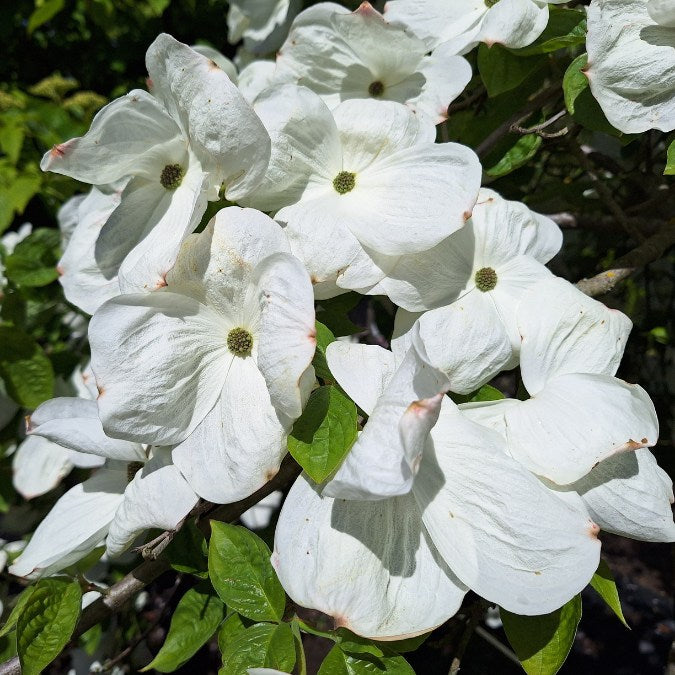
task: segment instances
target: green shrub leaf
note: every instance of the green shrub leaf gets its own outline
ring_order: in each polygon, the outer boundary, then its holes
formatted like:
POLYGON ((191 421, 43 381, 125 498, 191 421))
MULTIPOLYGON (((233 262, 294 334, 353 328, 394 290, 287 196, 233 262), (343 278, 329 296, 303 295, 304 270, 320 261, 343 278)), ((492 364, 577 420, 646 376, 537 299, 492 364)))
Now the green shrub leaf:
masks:
POLYGON ((294 639, 290 625, 286 623, 276 625, 265 623, 259 623, 238 633, 225 646, 223 653, 223 665, 218 675, 247 675, 248 668, 263 667, 277 669, 283 672, 291 672, 295 664, 296 658, 294 639))

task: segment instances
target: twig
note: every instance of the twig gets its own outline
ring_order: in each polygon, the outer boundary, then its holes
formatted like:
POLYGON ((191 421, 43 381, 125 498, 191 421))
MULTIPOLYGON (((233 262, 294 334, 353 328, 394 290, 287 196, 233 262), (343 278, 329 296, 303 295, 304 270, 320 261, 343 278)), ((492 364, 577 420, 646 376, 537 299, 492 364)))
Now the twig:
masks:
POLYGON ((471 108, 472 104, 484 96, 486 92, 484 88, 480 87, 470 95, 461 101, 450 104, 448 108, 448 116, 450 116, 454 113, 462 111, 471 108))
MULTIPOLYGON (((569 212, 558 212, 560 213, 544 214, 563 229, 581 229, 604 233, 612 233, 623 232, 624 230, 617 222, 616 218, 610 215, 604 216, 599 216, 595 214, 576 214, 569 212)), ((627 216, 627 218, 635 227, 639 227, 642 232, 648 236, 652 235, 660 229, 664 223, 663 219, 655 218, 649 218, 634 216, 627 216)))
POLYGON ((575 139, 570 139, 569 146, 572 153, 579 163, 579 164, 592 180, 599 196, 612 213, 617 220, 628 234, 638 242, 642 242, 645 238, 641 231, 630 222, 623 210, 615 200, 611 190, 606 186, 604 182, 598 175, 593 164, 586 154, 577 143, 575 139))
POLYGON ((581 279, 576 285, 581 291, 590 296, 597 296, 609 292, 619 283, 631 275, 638 269, 660 258, 670 246, 675 245, 675 218, 669 222, 664 224, 660 230, 630 252, 616 260, 611 269, 602 272, 589 279, 581 279))
POLYGON ((511 132, 512 125, 519 125, 525 122, 532 113, 549 101, 561 95, 561 91, 560 81, 539 92, 536 96, 526 103, 525 107, 512 117, 504 122, 486 137, 477 147, 475 151, 480 158, 484 158, 501 140, 505 136, 511 132))
POLYGON ((511 126, 510 131, 523 135, 534 134, 546 139, 558 138, 570 132, 567 126, 555 132, 545 132, 544 130, 567 114, 567 110, 561 110, 549 119, 541 123, 528 128, 523 127, 515 123, 511 126))
POLYGON ((128 656, 159 624, 165 617, 182 579, 182 574, 177 574, 174 584, 158 615, 145 630, 117 655, 106 660, 100 667, 100 672, 105 672, 110 670, 118 663, 128 656))
POLYGON ((511 661, 519 665, 520 665, 520 661, 514 652, 507 647, 500 641, 492 635, 486 630, 480 626, 476 626, 475 631, 477 635, 478 635, 511 661))
MULTIPOLYGON (((111 615, 120 611, 130 599, 165 572, 170 569, 170 564, 165 558, 161 557, 156 560, 145 560, 121 580, 109 588, 106 595, 98 599, 84 609, 71 638, 76 638, 111 615)), ((300 473, 300 467, 287 455, 277 475, 250 497, 232 504, 216 506, 207 516, 213 520, 233 521, 240 517, 243 513, 273 491, 287 487, 300 473)), ((18 656, 0 664, 0 675, 22 675, 18 656)), ((204 525, 208 528, 208 522, 204 525)))
POLYGON ((467 647, 472 635, 478 624, 485 610, 483 604, 479 599, 475 604, 468 608, 466 624, 451 664, 449 675, 455 675, 459 672, 461 664, 461 660, 467 647))

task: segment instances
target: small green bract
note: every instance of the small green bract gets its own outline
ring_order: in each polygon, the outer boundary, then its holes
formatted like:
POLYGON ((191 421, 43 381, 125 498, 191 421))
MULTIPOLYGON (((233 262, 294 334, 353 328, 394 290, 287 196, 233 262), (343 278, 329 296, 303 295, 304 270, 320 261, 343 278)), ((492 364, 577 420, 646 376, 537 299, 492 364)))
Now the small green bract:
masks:
POLYGON ((494 268, 486 267, 478 270, 475 275, 475 283, 477 288, 482 292, 486 292, 494 289, 497 283, 498 278, 494 268))
POLYGON ((237 327, 229 331, 227 338, 227 344, 229 351, 238 356, 245 356, 251 353, 253 342, 253 338, 250 332, 245 329, 240 327, 237 327))
POLYGON ((342 171, 333 179, 333 187, 340 195, 345 194, 353 190, 355 186, 355 173, 346 171, 342 171))
POLYGON ((171 164, 165 166, 161 173, 160 180, 161 185, 168 190, 176 190, 180 185, 184 176, 184 169, 178 164, 171 164))

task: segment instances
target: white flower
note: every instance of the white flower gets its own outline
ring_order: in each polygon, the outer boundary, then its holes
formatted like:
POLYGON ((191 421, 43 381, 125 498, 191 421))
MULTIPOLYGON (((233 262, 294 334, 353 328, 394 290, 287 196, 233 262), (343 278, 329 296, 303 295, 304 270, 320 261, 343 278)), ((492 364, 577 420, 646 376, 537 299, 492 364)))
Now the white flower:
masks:
POLYGON ((241 514, 240 519, 243 524, 248 528, 253 530, 266 528, 270 523, 274 514, 278 509, 281 503, 284 494, 281 491, 276 490, 269 494, 248 510, 241 514))
POLYGON ((108 554, 116 555, 124 551, 138 535, 150 528, 173 529, 194 507, 198 499, 176 467, 171 464, 170 448, 152 448, 150 459, 140 444, 109 438, 104 434, 98 415, 95 401, 76 398, 55 398, 41 405, 31 416, 29 439, 40 436, 59 447, 106 461, 89 479, 72 488, 63 495, 40 524, 22 554, 9 569, 12 574, 34 578, 55 573, 83 558, 105 539, 108 554))
POLYGON ((672 2, 660 0, 593 0, 588 9, 588 29, 587 40, 588 64, 585 71, 591 90, 611 124, 622 132, 638 133, 651 129, 669 131, 675 129, 675 13, 672 2))
POLYGON ((565 0, 389 0, 385 6, 385 17, 393 23, 407 27, 431 48, 448 41, 455 53, 466 53, 480 42, 503 45, 512 48, 523 48, 535 41, 547 26, 549 14, 548 4, 559 4, 565 0))
POLYGON ((225 73, 215 63, 163 33, 149 47, 146 58, 153 96, 141 90, 135 90, 105 106, 95 117, 86 135, 56 146, 43 157, 41 167, 96 185, 107 184, 131 175, 119 205, 108 219, 96 243, 96 263, 104 272, 119 267, 120 284, 125 291, 152 290, 165 284, 164 277, 173 264, 181 242, 199 223, 208 199, 217 199, 222 184, 228 199, 237 199, 255 187, 263 176, 269 156, 269 139, 258 118, 225 73))
POLYGON ((315 379, 311 362, 315 348, 314 308, 310 281, 300 262, 288 253, 288 244, 281 228, 263 213, 231 206, 220 211, 201 234, 189 238, 183 245, 175 266, 167 276, 167 287, 151 294, 122 295, 103 304, 89 324, 93 368, 100 391, 98 405, 105 432, 112 436, 149 444, 174 445, 173 460, 195 491, 207 500, 224 503, 236 501, 253 493, 275 474, 286 451, 286 435, 300 413, 315 379))
MULTIPOLYGON (((52 410, 47 415, 52 415, 55 408, 54 401, 70 401, 74 399, 62 398, 49 401, 39 406, 27 420, 27 437, 19 446, 12 459, 13 485, 17 492, 28 500, 46 493, 58 485, 62 478, 69 474, 74 467, 85 468, 96 468, 102 466, 105 460, 102 456, 90 454, 88 448, 83 451, 61 446, 47 435, 40 435, 33 433, 42 422, 45 411, 52 410)), ((92 390, 93 375, 88 367, 83 370, 77 367, 71 378, 72 387, 82 399, 93 403, 97 393, 94 385, 92 390)))
POLYGON ((243 38, 244 46, 247 50, 256 54, 262 54, 276 50, 282 43, 286 36, 289 26, 300 7, 300 0, 230 0, 230 6, 227 17, 228 33, 228 41, 233 45, 243 38))
MULTIPOLYGON (((294 601, 333 616, 336 624, 368 637, 392 639, 423 633, 444 622, 456 612, 469 587, 484 598, 517 613, 530 615, 551 612, 581 590, 590 580, 599 560, 598 528, 585 514, 556 497, 506 453, 506 443, 498 434, 466 420, 449 398, 444 397, 438 420, 427 443, 409 494, 370 502, 335 499, 320 496, 320 488, 301 476, 292 488, 284 504, 277 527, 272 562, 286 590, 294 601)), ((373 405, 394 367, 394 355, 378 347, 340 343, 352 356, 352 367, 334 374, 347 393, 369 414, 374 413, 373 405)), ((380 478, 365 471, 365 475, 377 483, 380 478)))
MULTIPOLYGON (((0 239, 0 267, 0 301, 2 300, 3 294, 2 289, 6 283, 6 279, 4 275, 4 266, 2 261, 3 255, 9 255, 13 252, 16 245, 32 233, 32 223, 25 223, 20 226, 18 230, 6 232, 0 239)), ((0 424, 0 428, 4 425, 0 424)))
POLYGON ((451 143, 435 144, 435 126, 427 119, 422 119, 398 103, 365 99, 345 101, 331 113, 318 95, 303 87, 285 85, 262 92, 254 106, 273 139, 273 150, 268 171, 262 184, 246 201, 263 210, 277 210, 275 218, 285 225, 293 253, 304 262, 310 273, 318 299, 332 297, 349 288, 371 287, 385 275, 376 262, 377 254, 398 255, 431 248, 463 225, 477 198, 480 180, 480 165, 474 153, 466 147, 451 143))
POLYGON ((100 265, 97 260, 97 242, 102 229, 120 202, 124 186, 94 186, 87 195, 79 195, 66 202, 59 212, 61 216, 59 220, 64 240, 65 249, 57 267, 60 281, 67 300, 89 314, 93 314, 100 305, 108 299, 120 294, 120 286, 118 276, 119 266, 123 263, 125 255, 121 250, 118 260, 106 255, 105 265, 100 265))
POLYGON ((471 67, 465 59, 441 46, 429 54, 426 45, 403 28, 389 24, 367 1, 354 12, 334 3, 320 3, 309 8, 296 17, 286 41, 277 55, 277 65, 274 77, 277 82, 294 82, 308 87, 320 95, 331 110, 345 100, 355 98, 370 98, 395 101, 406 104, 414 111, 427 114, 435 124, 447 119, 447 106, 460 94, 471 79, 471 67))
POLYGON ((505 200, 492 190, 482 189, 471 218, 464 227, 430 250, 399 258, 379 284, 368 292, 375 294, 384 294, 403 309, 397 313, 395 335, 399 336, 419 317, 420 336, 430 363, 450 375, 452 392, 468 393, 493 377, 499 370, 517 365, 521 340, 516 323, 516 309, 525 290, 550 277, 551 273, 543 266, 560 250, 563 234, 553 221, 529 210, 523 203, 505 200), (458 370, 464 364, 474 366, 469 378, 461 376, 458 370), (483 376, 475 378, 478 363, 482 365, 483 376), (474 349, 469 354, 460 347, 464 343, 474 349))
POLYGON ((631 327, 628 317, 590 298, 562 279, 551 277, 528 290, 523 296, 517 314, 517 324, 522 340, 520 357, 522 382, 530 396, 525 402, 507 399, 486 404, 468 404, 461 409, 475 420, 489 425, 506 436, 510 455, 534 473, 559 485, 567 485, 584 477, 600 462, 618 453, 632 451, 655 444, 658 434, 658 423, 653 405, 644 389, 614 377, 631 327))

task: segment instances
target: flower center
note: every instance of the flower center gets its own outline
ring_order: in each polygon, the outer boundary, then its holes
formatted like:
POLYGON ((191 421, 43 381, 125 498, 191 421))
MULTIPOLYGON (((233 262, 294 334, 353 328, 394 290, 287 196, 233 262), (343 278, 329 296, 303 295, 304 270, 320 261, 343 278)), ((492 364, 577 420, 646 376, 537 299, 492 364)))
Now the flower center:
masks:
POLYGON ((382 82, 378 80, 371 83, 368 88, 368 92, 371 96, 376 97, 381 96, 384 90, 384 86, 382 82))
POLYGON ((142 469, 144 465, 143 462, 131 462, 127 464, 127 479, 128 483, 132 481, 138 471, 142 469))
POLYGON ((333 179, 333 187, 340 195, 345 194, 353 190, 355 186, 355 173, 346 171, 342 171, 333 179))
POLYGON ((243 328, 238 327, 229 331, 227 338, 227 345, 230 352, 241 357, 250 355, 253 343, 253 338, 250 332, 243 328))
POLYGON ((480 291, 485 292, 489 291, 495 288, 498 278, 494 268, 486 267, 478 270, 475 275, 475 282, 476 286, 480 291))
POLYGON ((168 190, 176 190, 180 185, 184 176, 184 169, 178 164, 171 164, 165 166, 161 173, 160 180, 161 185, 168 190))
POLYGON ((484 0, 485 5, 489 8, 493 6, 499 2, 499 0, 484 0))

